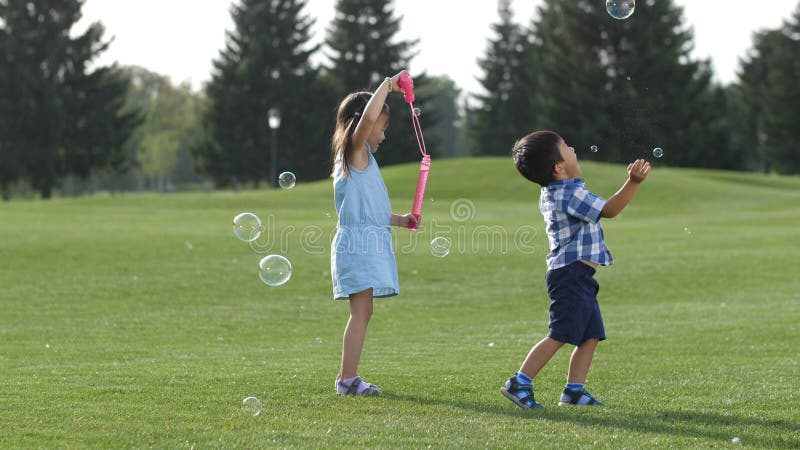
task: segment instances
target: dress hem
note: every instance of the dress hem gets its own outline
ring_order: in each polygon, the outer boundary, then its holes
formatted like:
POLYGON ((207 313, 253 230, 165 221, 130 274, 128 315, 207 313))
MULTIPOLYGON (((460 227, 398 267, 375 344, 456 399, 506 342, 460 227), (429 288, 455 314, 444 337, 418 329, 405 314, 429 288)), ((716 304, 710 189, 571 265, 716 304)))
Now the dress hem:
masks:
MULTIPOLYGON (((373 298, 387 298, 399 295, 399 290, 395 290, 394 288, 383 288, 378 291, 387 292, 382 294, 377 295, 373 294, 373 298)), ((357 293, 370 288, 366 286, 366 288, 354 291, 346 294, 342 293, 334 293, 334 300, 349 300, 349 295, 357 293)), ((373 289, 373 293, 374 291, 377 289, 373 289)))

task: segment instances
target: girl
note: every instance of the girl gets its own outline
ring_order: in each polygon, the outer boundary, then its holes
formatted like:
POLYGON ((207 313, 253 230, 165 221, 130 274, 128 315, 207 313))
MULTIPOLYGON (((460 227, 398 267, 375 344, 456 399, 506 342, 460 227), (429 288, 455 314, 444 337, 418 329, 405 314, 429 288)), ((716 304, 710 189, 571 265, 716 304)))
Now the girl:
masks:
POLYGON ((331 270, 335 300, 349 300, 350 316, 344 331, 341 368, 335 383, 338 394, 378 395, 382 392, 378 387, 361 380, 357 371, 365 339, 367 326, 373 310, 373 298, 389 297, 399 294, 398 275, 389 225, 405 227, 418 222, 412 214, 398 215, 392 213, 388 193, 373 155, 384 139, 390 116, 385 100, 389 92, 399 92, 398 77, 406 71, 402 71, 391 78, 387 77, 373 93, 358 92, 348 95, 340 104, 337 112, 336 127, 331 144, 334 165, 332 174, 335 206, 338 216, 337 231, 331 248, 331 270))

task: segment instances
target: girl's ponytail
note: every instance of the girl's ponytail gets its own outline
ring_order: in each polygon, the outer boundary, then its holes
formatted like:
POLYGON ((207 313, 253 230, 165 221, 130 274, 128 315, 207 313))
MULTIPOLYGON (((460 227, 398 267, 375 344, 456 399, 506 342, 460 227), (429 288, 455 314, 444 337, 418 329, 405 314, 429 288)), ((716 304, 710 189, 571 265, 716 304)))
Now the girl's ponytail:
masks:
POLYGON ((331 176, 334 176, 337 164, 342 164, 342 177, 347 178, 350 174, 349 168, 352 152, 352 136, 359 122, 364 109, 372 94, 369 92, 356 92, 348 95, 340 104, 337 111, 335 130, 331 140, 331 145, 332 165, 331 176))

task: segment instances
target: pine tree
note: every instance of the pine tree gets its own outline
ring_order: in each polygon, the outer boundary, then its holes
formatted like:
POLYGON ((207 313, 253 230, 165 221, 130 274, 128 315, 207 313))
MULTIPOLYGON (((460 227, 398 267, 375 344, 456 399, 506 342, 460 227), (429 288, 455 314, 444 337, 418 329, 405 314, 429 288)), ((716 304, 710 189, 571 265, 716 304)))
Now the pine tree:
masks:
MULTIPOLYGON (((337 0, 335 17, 327 32, 326 44, 330 51, 329 73, 338 82, 340 93, 339 100, 350 92, 375 89, 386 76, 392 76, 403 69, 409 69, 408 64, 417 41, 397 41, 395 37, 400 28, 400 18, 395 18, 391 0, 337 0)), ((410 111, 408 105, 404 103, 401 96, 392 95, 387 98, 393 117, 393 125, 388 128, 386 141, 376 157, 382 165, 418 160, 419 153, 409 117, 410 111)), ((411 72, 415 82, 416 105, 424 112, 420 119, 424 130, 434 125, 437 119, 434 109, 427 107, 425 97, 416 92, 424 92, 425 78, 424 73, 411 72)))
POLYGON ((651 157, 650 151, 655 147, 665 148, 667 163, 674 165, 714 166, 726 151, 722 137, 724 126, 714 108, 714 92, 712 88, 710 62, 691 60, 692 32, 684 27, 681 8, 674 6, 672 0, 654 0, 639 3, 634 14, 626 20, 614 20, 605 10, 603 3, 591 0, 554 0, 541 6, 534 31, 539 47, 539 94, 536 101, 541 113, 538 127, 556 129, 585 157, 614 161, 628 161, 634 158, 651 157), (595 144, 601 150, 595 154, 584 151, 595 144))
MULTIPOLYGON (((303 13, 306 2, 301 0, 243 0, 230 8, 235 28, 227 33, 227 45, 215 60, 212 78, 207 87, 208 105, 202 119, 207 134, 201 145, 194 148, 199 168, 221 185, 243 182, 258 182, 268 179, 270 172, 293 171, 300 181, 327 176, 328 170, 327 141, 331 114, 318 108, 318 104, 334 104, 331 89, 322 83, 317 69, 310 64, 310 58, 319 46, 309 46, 310 30, 314 21, 303 13), (282 122, 278 131, 268 128, 268 112, 273 106, 281 110, 282 122), (277 133, 278 167, 270 167, 271 135, 277 133)), ((276 180, 268 180, 273 186, 276 180)))
MULTIPOLYGON (((9 116, 15 110, 15 104, 9 90, 12 78, 11 63, 9 56, 9 45, 10 31, 6 23, 6 11, 0 9, 0 65, 4 66, 0 70, 0 194, 3 200, 9 200, 11 196, 11 186, 23 177, 22 162, 22 146, 18 144, 15 129, 16 122, 11 122, 3 119, 9 116)), ((7 5, 0 0, 0 8, 7 8, 7 5)))
POLYGON ((349 90, 362 89, 377 85, 386 76, 390 76, 407 67, 411 50, 416 43, 404 41, 393 43, 395 36, 400 28, 400 19, 393 18, 392 0, 336 0, 336 14, 329 30, 326 43, 333 52, 329 57, 332 63, 330 69, 333 76, 341 82, 344 88, 349 90))
POLYGON ((456 146, 457 131, 456 126, 460 119, 457 102, 461 92, 452 79, 446 76, 428 77, 422 88, 417 90, 422 97, 427 99, 426 104, 426 109, 430 109, 435 112, 437 120, 431 125, 425 127, 424 134, 428 149, 434 158, 443 157, 455 157, 458 153, 456 146))
POLYGON ((490 40, 486 55, 478 61, 484 76, 480 81, 485 93, 473 96, 478 104, 472 111, 474 124, 469 130, 473 145, 471 153, 477 155, 509 155, 514 142, 523 135, 534 130, 536 112, 532 105, 536 90, 535 61, 536 50, 532 42, 528 41, 525 30, 513 20, 513 13, 510 0, 499 0, 498 7, 500 21, 492 26, 496 36, 490 40))
POLYGON ((740 75, 743 93, 751 121, 744 130, 758 147, 759 154, 763 156, 767 168, 780 173, 800 173, 800 157, 796 150, 800 144, 800 132, 797 127, 800 117, 800 111, 797 106, 800 102, 800 86, 797 82, 800 77, 800 6, 794 15, 779 29, 763 31, 755 36, 753 51, 748 59, 744 61, 740 75))
POLYGON ((0 0, 0 104, 0 150, 12 163, 0 171, 0 182, 7 186, 9 180, 25 178, 46 198, 50 197, 60 178, 68 174, 87 177, 93 170, 106 167, 122 167, 128 156, 122 152, 124 142, 139 123, 138 112, 122 110, 129 81, 114 67, 101 67, 89 72, 88 66, 110 43, 103 40, 104 29, 100 23, 94 23, 81 35, 71 38, 70 31, 81 16, 82 0, 0 0))

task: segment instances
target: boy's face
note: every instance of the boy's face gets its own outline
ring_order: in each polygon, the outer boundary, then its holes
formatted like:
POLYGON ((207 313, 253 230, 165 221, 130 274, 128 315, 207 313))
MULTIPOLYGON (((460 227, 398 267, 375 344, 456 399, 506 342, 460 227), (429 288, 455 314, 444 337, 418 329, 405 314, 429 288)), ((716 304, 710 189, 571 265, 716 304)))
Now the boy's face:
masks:
POLYGON ((370 134, 367 139, 367 141, 371 149, 372 153, 376 153, 380 144, 384 141, 385 137, 385 131, 388 127, 388 123, 389 119, 387 114, 381 113, 376 121, 374 126, 370 134))
POLYGON ((554 174, 556 179, 567 179, 580 177, 581 173, 581 169, 576 156, 574 148, 567 145, 565 141, 561 140, 559 144, 559 149, 562 161, 554 166, 554 174))

